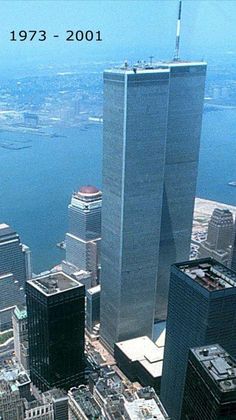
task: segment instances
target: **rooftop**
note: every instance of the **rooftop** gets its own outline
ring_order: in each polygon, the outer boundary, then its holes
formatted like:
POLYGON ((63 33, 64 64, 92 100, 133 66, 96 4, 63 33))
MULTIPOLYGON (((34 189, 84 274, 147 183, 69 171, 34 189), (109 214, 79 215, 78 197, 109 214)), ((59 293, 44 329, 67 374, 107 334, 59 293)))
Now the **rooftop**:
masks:
POLYGON ((76 388, 71 388, 68 394, 69 398, 73 398, 73 399, 80 407, 80 408, 89 419, 98 419, 98 420, 103 418, 101 410, 99 406, 94 399, 93 395, 90 392, 86 386, 82 385, 80 387, 76 388))
POLYGON ((3 239, 4 239, 5 236, 17 235, 18 236, 14 230, 8 225, 4 223, 3 223, 1 224, 0 225, 0 238, 3 239))
POLYGON ((162 373, 163 356, 164 352, 164 347, 159 347, 153 343, 153 341, 146 336, 144 336, 137 338, 128 340, 121 342, 115 344, 126 356, 131 362, 139 361, 144 368, 154 377, 160 377, 162 373))
POLYGON ((102 192, 96 187, 88 185, 89 186, 83 186, 77 191, 73 193, 72 198, 72 199, 75 198, 75 199, 88 202, 93 201, 100 200, 102 196, 102 192))
POLYGON ((174 61, 161 61, 150 63, 143 61, 139 61, 134 64, 129 64, 126 62, 122 65, 118 67, 115 67, 111 69, 105 70, 105 73, 126 73, 130 74, 137 73, 148 73, 169 72, 172 67, 199 66, 205 66, 208 64, 203 61, 198 61, 194 62, 190 61, 172 60, 174 61))
POLYGON ((27 317, 27 312, 26 307, 25 307, 22 305, 17 305, 14 310, 14 313, 19 320, 26 319, 27 317))
POLYGON ((67 395, 67 393, 61 389, 57 388, 53 388, 48 391, 44 392, 44 397, 49 399, 50 400, 52 399, 54 401, 58 400, 63 399, 63 400, 68 398, 67 395))
POLYGON ((206 259, 187 261, 189 262, 175 264, 176 267, 199 284, 206 289, 210 291, 222 290, 228 288, 236 287, 236 273, 230 269, 211 258, 206 258, 206 259))
POLYGON ((30 284, 41 292, 45 295, 48 296, 53 295, 75 288, 82 287, 83 285, 76 280, 72 278, 66 274, 62 272, 57 272, 55 273, 50 274, 43 276, 34 278, 34 279, 28 281, 29 285, 30 284))
POLYGON ((220 345, 217 344, 191 349, 191 351, 197 360, 200 362, 204 369, 215 384, 220 388, 221 392, 227 392, 236 391, 236 362, 220 345))
POLYGON ((153 419, 160 420, 164 420, 168 418, 167 414, 161 406, 161 403, 159 406, 157 403, 154 399, 137 399, 132 402, 125 402, 125 408, 129 416, 132 420, 142 420, 146 419, 150 420, 153 419))
POLYGON ((99 283, 99 285, 89 288, 87 291, 88 294, 93 295, 100 292, 101 290, 101 286, 99 283))
POLYGON ((1 223, 0 226, 0 230, 11 227, 5 223, 1 223))
POLYGON ((4 388, 5 388, 5 384, 9 384, 7 385, 10 386, 11 390, 18 390, 19 387, 23 385, 28 384, 30 383, 30 379, 26 372, 22 371, 22 370, 19 364, 15 361, 11 361, 11 364, 10 362, 6 365, 0 369, 0 389, 2 393, 4 388))
POLYGON ((84 186, 80 187, 79 192, 79 193, 86 194, 95 194, 101 192, 96 188, 98 187, 88 185, 86 186, 84 186))

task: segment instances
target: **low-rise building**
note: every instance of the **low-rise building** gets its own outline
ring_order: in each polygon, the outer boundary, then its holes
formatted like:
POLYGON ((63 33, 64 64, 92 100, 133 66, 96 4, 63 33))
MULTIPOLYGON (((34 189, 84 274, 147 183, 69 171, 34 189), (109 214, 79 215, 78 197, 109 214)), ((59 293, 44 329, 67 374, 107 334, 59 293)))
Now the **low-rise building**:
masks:
POLYGON ((95 419, 100 420, 104 419, 101 409, 90 392, 86 386, 82 385, 77 388, 75 387, 70 389, 68 393, 69 401, 69 420, 75 420, 79 419, 80 420, 95 419))
POLYGON ((138 381, 143 386, 152 386, 156 391, 158 393, 160 389, 160 384, 162 373, 164 346, 159 347, 146 336, 141 337, 116 343, 114 349, 114 356, 119 367, 132 382, 138 381))

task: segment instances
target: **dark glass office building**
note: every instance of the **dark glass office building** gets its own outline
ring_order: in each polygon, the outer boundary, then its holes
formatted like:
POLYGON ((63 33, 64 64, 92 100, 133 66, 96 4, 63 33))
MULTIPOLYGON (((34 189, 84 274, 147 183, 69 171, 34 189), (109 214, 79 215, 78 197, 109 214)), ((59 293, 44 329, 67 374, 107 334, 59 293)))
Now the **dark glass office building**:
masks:
POLYGON ((18 283, 21 287, 25 287, 25 282, 31 278, 31 263, 30 252, 29 248, 21 243, 19 236, 8 224, 2 223, 0 226, 0 274, 12 273, 15 281, 18 281, 18 283))
POLYGON ((32 279, 26 283, 26 293, 28 320, 29 355, 30 373, 31 380, 40 390, 44 391, 54 387, 61 388, 66 390, 83 382, 84 374, 84 333, 85 323, 84 300, 85 293, 84 286, 64 273, 61 272, 32 279))
POLYGON ((236 362, 220 345, 214 345, 196 348, 190 350, 189 354, 181 415, 181 420, 236 420, 236 362))
POLYGON ((223 346, 226 351, 230 353, 232 357, 236 357, 236 342, 235 338, 236 314, 236 273, 211 258, 203 259, 174 264, 171 270, 167 323, 166 328, 166 338, 162 379, 161 384, 161 399, 170 416, 174 420, 180 419, 189 348, 207 345, 218 343, 223 346))

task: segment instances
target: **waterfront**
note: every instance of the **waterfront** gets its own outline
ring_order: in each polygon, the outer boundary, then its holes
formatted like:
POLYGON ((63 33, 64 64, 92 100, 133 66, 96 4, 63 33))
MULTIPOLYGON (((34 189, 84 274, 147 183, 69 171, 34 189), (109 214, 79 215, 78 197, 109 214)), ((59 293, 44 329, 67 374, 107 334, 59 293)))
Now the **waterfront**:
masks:
MULTIPOLYGON (((23 242, 31 248, 33 257, 33 267, 35 272, 46 270, 59 262, 64 255, 62 250, 56 247, 57 243, 63 240, 67 227, 67 207, 73 190, 84 184, 94 184, 101 188, 102 152, 102 126, 98 124, 92 125, 87 128, 66 128, 54 130, 64 137, 52 137, 19 132, 0 132, 0 143, 26 144, 33 147, 16 150, 11 150, 0 147, 0 220, 12 225, 20 235, 23 242)), ((226 184, 230 181, 236 180, 236 109, 225 109, 218 111, 204 112, 197 193, 198 197, 217 201, 236 206, 236 188, 226 184)))
POLYGON ((31 148, 16 150, 11 150, 0 147, 0 201, 1 205, 0 212, 0 218, 14 227, 20 235, 23 242, 30 246, 33 257, 33 268, 35 272, 47 269, 59 262, 63 255, 63 251, 56 247, 56 243, 63 240, 67 227, 67 207, 73 190, 86 183, 95 184, 101 187, 102 126, 92 124, 88 129, 68 128, 60 130, 60 134, 66 136, 53 138, 22 133, 10 132, 0 132, 0 140, 18 142, 29 140, 31 148))

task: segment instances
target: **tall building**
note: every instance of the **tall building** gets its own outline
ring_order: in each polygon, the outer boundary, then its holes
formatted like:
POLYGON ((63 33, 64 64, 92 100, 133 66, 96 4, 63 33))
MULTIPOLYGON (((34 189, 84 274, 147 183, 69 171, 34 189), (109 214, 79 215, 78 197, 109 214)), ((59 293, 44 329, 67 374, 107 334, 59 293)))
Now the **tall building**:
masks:
POLYGON ((30 253, 29 248, 21 243, 19 236, 8 224, 2 223, 0 226, 0 274, 11 273, 13 274, 14 280, 18 281, 21 286, 25 287, 25 281, 31 278, 31 270, 30 253))
POLYGON ((102 244, 101 263, 102 268, 101 317, 101 335, 104 342, 111 348, 115 342, 146 335, 151 337, 155 306, 156 304, 156 318, 165 320, 166 314, 170 263, 188 258, 190 245, 193 209, 196 181, 206 67, 205 63, 191 63, 175 61, 170 63, 158 63, 154 66, 139 65, 131 68, 126 65, 121 68, 104 72, 104 120, 103 173, 102 244))
POLYGON ((0 275, 0 297, 1 295, 0 304, 0 331, 8 330, 8 329, 12 328, 12 316, 16 305, 21 305, 25 304, 25 294, 23 288, 24 287, 20 287, 19 283, 14 277, 12 273, 7 273, 9 274, 4 274, 0 275))
POLYGON ((88 332, 92 334, 95 326, 100 323, 100 303, 101 285, 97 285, 97 286, 91 288, 86 291, 86 327, 88 332))
POLYGON ((134 70, 126 67, 104 72, 104 74, 103 181, 102 233, 101 274, 101 336, 106 345, 112 348, 115 342, 145 335, 152 336, 154 311, 162 199, 163 187, 165 143, 169 80, 169 69, 149 69, 142 68, 134 70))
POLYGON ((235 220, 234 231, 234 239, 232 247, 231 262, 231 269, 235 271, 236 273, 236 222, 235 220))
POLYGON ((234 225, 233 220, 233 216, 232 212, 227 209, 220 209, 216 208, 213 212, 211 218, 209 222, 208 227, 207 239, 200 244, 199 253, 199 258, 211 257, 224 264, 224 265, 230 266, 231 256, 231 248, 233 237, 233 229, 234 225))
POLYGON ((196 420, 232 420, 236 418, 236 362, 222 347, 217 344, 214 345, 196 348, 190 350, 189 354, 186 377, 181 416, 181 420, 193 419, 196 420))
POLYGON ((91 272, 93 279, 96 283, 98 267, 100 260, 101 223, 102 192, 95 187, 91 186, 82 186, 78 192, 73 193, 71 201, 68 208, 69 218, 69 231, 66 235, 66 260, 63 264, 63 270, 70 274, 77 271, 82 270, 91 272))
POLYGON ((17 360, 27 372, 29 368, 28 351, 28 335, 27 314, 26 307, 22 305, 19 305, 15 307, 12 318, 13 330, 15 355, 17 360))
POLYGON ((159 254, 155 318, 159 320, 166 320, 170 272, 171 264, 189 259, 194 203, 196 188, 199 153, 204 97, 206 70, 206 63, 200 62, 187 62, 176 61, 167 64, 170 71, 168 103, 164 177, 163 197, 159 254))
POLYGON ((40 390, 45 391, 53 387, 61 388, 66 390, 82 382, 84 377, 84 326, 85 322, 84 303, 84 286, 64 273, 56 273, 36 278, 26 283, 26 296, 27 302, 28 324, 29 354, 30 374, 32 381, 40 390))
POLYGON ((236 321, 236 273, 211 258, 195 260, 172 265, 171 273, 166 331, 166 337, 163 370, 161 385, 161 399, 170 416, 174 420, 180 420, 181 408, 189 349, 193 347, 209 345, 217 342, 225 348, 232 356, 236 357, 235 325, 236 321))

